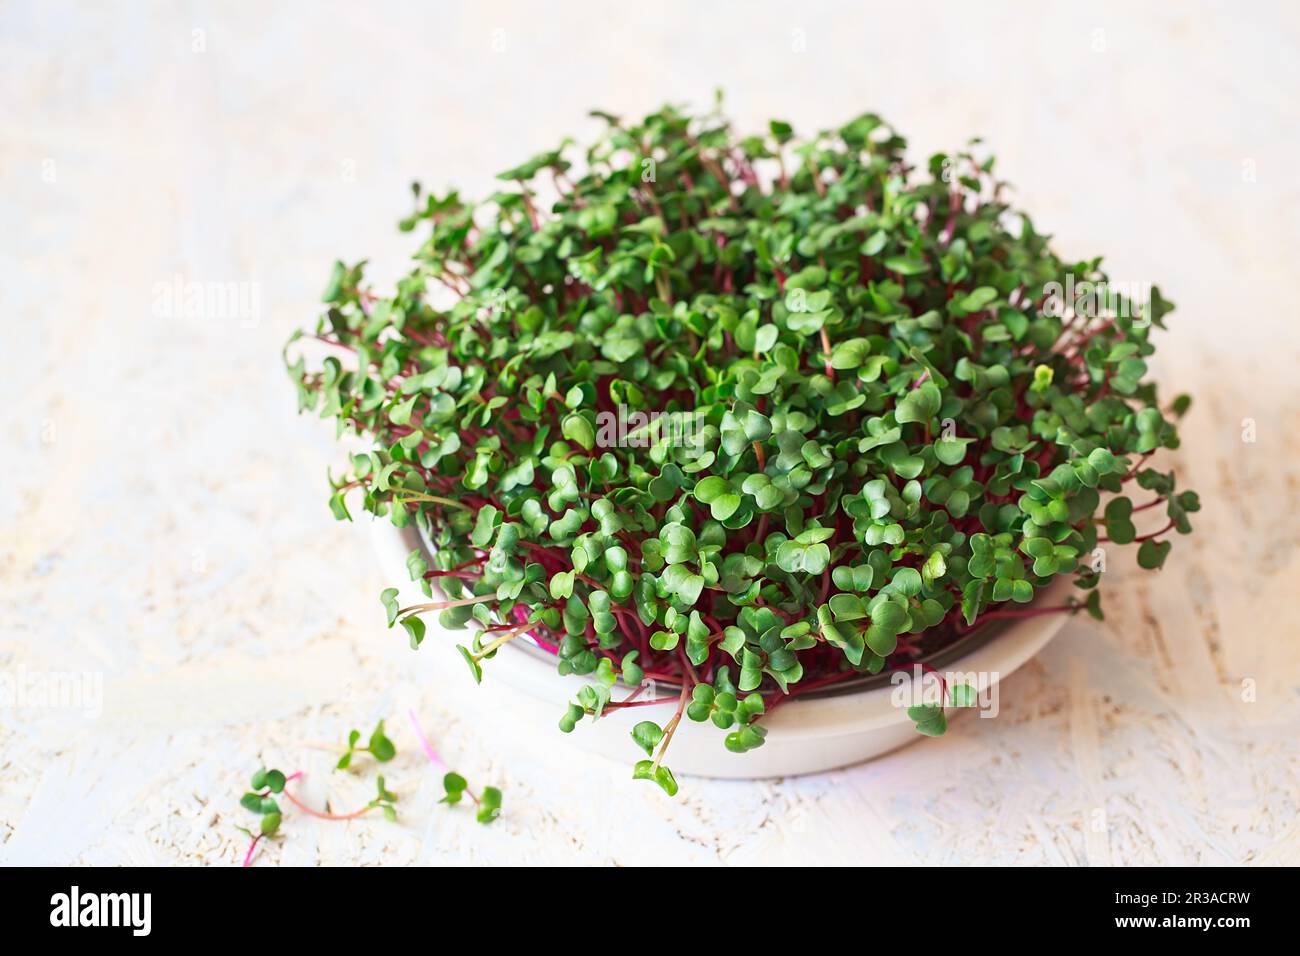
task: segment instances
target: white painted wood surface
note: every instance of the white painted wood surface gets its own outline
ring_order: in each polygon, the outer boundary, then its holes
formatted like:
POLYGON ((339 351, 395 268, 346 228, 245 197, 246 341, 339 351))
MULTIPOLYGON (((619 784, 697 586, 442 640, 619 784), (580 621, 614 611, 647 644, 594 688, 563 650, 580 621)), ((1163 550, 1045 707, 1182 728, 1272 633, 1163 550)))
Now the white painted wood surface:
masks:
POLYGON ((386 775, 400 795, 401 820, 326 824, 293 815, 257 864, 558 863, 1300 863, 1300 666, 1295 604, 1300 497, 1295 268, 1300 259, 1299 15, 1290 5, 1181 4, 1169 10, 1116 2, 1081 11, 1012 4, 945 5, 924 18, 897 5, 680 4, 571 6, 541 14, 525 3, 377 9, 361 4, 8 4, 0 9, 0 277, 3 428, 0 432, 0 664, 7 681, 68 670, 102 675, 102 716, 63 707, 0 706, 0 863, 238 863, 244 849, 238 793, 259 763, 306 771, 302 797, 344 809, 369 799, 371 781, 330 772, 331 754, 312 748, 386 716, 401 753, 386 775), (588 107, 640 112, 665 99, 701 102, 722 84, 742 127, 774 115, 816 127, 878 109, 912 137, 916 158, 983 133, 1024 204, 1067 254, 1106 253, 1115 279, 1156 280, 1179 305, 1154 370, 1168 389, 1198 396, 1174 462, 1207 506, 1159 575, 1111 560, 1105 625, 1075 619, 1040 658, 1006 682, 997 720, 960 719, 947 736, 843 772, 764 783, 686 781, 677 801, 628 778, 628 768, 579 753, 548 728, 510 727, 507 712, 487 712, 446 646, 413 652, 383 627, 365 528, 334 524, 325 505, 324 467, 341 460, 327 425, 296 417, 277 351, 292 327, 308 322, 332 258, 372 257, 377 282, 399 275, 411 244, 392 225, 406 210, 408 180, 488 190, 491 172, 585 129, 588 107), (404 715, 413 708, 442 754, 474 782, 503 785, 506 814, 491 828, 435 803, 440 790, 404 715), (242 284, 257 304, 247 314, 186 315, 158 298, 174 280, 242 284), (924 45, 899 42, 923 27, 924 45))

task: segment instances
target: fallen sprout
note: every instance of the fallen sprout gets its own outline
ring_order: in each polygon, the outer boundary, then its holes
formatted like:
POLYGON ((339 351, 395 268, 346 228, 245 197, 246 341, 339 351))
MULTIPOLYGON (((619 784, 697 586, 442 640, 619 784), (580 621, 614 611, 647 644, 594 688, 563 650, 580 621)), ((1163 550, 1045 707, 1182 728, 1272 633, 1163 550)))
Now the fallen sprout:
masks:
POLYGON ((271 837, 278 833, 282 818, 282 813, 277 803, 269 794, 280 794, 299 810, 315 818, 332 821, 345 821, 358 818, 378 808, 387 820, 395 821, 397 817, 394 804, 398 797, 386 789, 383 775, 377 777, 377 796, 363 807, 351 813, 341 814, 318 810, 302 802, 285 788, 287 783, 302 778, 303 772, 297 772, 286 776, 280 771, 263 769, 254 774, 251 782, 252 790, 244 794, 240 802, 243 807, 261 815, 257 834, 244 827, 237 828, 252 839, 242 863, 244 867, 250 866, 256 849, 262 839, 271 837))
MULTIPOLYGON (((279 835, 283 812, 275 796, 281 796, 298 810, 313 818, 331 821, 346 821, 356 819, 378 809, 389 822, 397 821, 396 803, 398 796, 388 789, 383 774, 376 777, 376 796, 363 807, 348 813, 334 813, 328 808, 319 810, 304 803, 286 788, 288 784, 303 777, 302 771, 287 775, 277 769, 262 768, 251 777, 249 790, 240 799, 240 806, 260 816, 256 833, 245 827, 236 827, 251 840, 243 860, 244 868, 251 865, 256 849, 262 840, 279 835)), ((500 815, 502 792, 494 787, 486 787, 481 797, 474 794, 459 775, 449 772, 443 782, 448 794, 440 802, 454 804, 464 795, 470 796, 478 808, 477 818, 480 823, 490 823, 500 815)), ((345 751, 335 765, 338 770, 351 769, 354 755, 368 753, 380 763, 387 763, 396 756, 396 747, 386 735, 382 719, 377 725, 365 746, 357 746, 361 738, 360 730, 350 730, 345 751)), ((434 764, 443 765, 411 711, 410 718, 427 756, 434 764)))
POLYGON ((459 803, 463 796, 468 796, 477 808, 476 818, 479 823, 486 824, 493 822, 500 815, 502 802, 502 792, 496 787, 485 787, 481 796, 476 795, 467 782, 460 774, 450 770, 433 748, 423 731, 413 711, 408 716, 425 753, 431 763, 446 770, 443 780, 444 796, 439 802, 451 805, 459 803))
POLYGON ((336 765, 336 769, 348 769, 351 765, 354 755, 360 753, 368 753, 380 762, 391 761, 396 754, 396 748, 384 733, 384 722, 381 720, 372 733, 366 746, 362 747, 357 746, 361 736, 360 731, 354 729, 349 734, 346 751, 339 759, 336 765))

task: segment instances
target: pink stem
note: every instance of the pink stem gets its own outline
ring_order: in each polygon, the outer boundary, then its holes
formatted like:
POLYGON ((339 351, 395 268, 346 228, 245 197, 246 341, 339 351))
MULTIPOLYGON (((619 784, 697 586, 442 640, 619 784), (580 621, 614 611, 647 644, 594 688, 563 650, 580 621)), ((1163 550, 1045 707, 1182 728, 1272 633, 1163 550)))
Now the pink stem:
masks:
MULTIPOLYGON (((408 717, 427 757, 434 765, 441 768, 444 772, 451 772, 449 767, 439 756, 423 731, 415 713, 413 709, 408 711, 408 717)), ((465 792, 469 795, 476 805, 480 803, 479 799, 472 789, 467 787, 465 792)))
POLYGON ((437 753, 421 728, 414 710, 408 710, 408 716, 423 749, 428 759, 437 766, 441 767, 445 771, 451 770, 437 753))

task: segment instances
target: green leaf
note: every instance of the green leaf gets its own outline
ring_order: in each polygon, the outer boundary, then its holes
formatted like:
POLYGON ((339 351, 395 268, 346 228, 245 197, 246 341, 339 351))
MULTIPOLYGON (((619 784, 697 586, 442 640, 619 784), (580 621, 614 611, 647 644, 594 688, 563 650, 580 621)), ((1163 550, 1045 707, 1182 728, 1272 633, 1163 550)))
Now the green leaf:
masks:
POLYGON ((453 804, 460 802, 469 786, 465 778, 454 772, 449 772, 444 775, 443 781, 444 795, 439 802, 453 804))
POLYGON ((456 645, 457 651, 466 662, 473 676, 476 683, 481 683, 482 679, 482 669, 475 657, 467 648, 462 645, 456 645))
POLYGON ((903 567, 896 570, 891 581, 891 587, 901 593, 909 597, 914 597, 921 592, 922 578, 920 573, 916 568, 903 567))
POLYGON ((666 767, 662 766, 655 768, 652 761, 647 759, 638 761, 634 768, 633 779, 653 780, 671 797, 676 795, 678 791, 678 786, 670 770, 666 767))
POLYGON ((414 615, 408 615, 399 622, 407 632, 411 649, 418 649, 425 635, 426 627, 423 621, 418 617, 414 615))
POLYGON ((1118 544, 1127 544, 1133 541, 1136 535, 1136 529, 1130 518, 1133 508, 1131 500, 1125 497, 1117 497, 1108 502, 1105 508, 1105 516, 1108 538, 1118 544))
POLYGON ((679 635, 672 631, 657 631, 650 636, 650 645, 655 649, 661 651, 670 651, 676 648, 679 642, 679 635))
POLYGON ((637 723, 631 731, 632 738, 649 756, 653 756, 654 749, 663 738, 664 733, 657 723, 648 720, 637 723))
POLYGON ((342 261, 336 261, 333 266, 330 277, 320 301, 324 303, 333 303, 339 301, 348 276, 348 270, 342 261))
POLYGON ((575 571, 556 572, 551 578, 549 584, 549 592, 552 598, 559 600, 569 598, 573 592, 575 571))
POLYGON ((873 624, 896 632, 905 628, 908 623, 908 613, 899 605, 890 601, 882 601, 871 611, 871 619, 873 624))
POLYGON ((978 694, 975 688, 968 684, 963 683, 955 685, 949 689, 949 698, 952 705, 956 707, 975 707, 978 703, 978 694))
POLYGON ((502 803, 502 794, 499 789, 491 786, 485 786, 480 798, 479 807, 475 819, 481 824, 489 824, 497 819, 501 813, 502 803))
POLYGON ((384 722, 380 721, 369 739, 368 747, 371 754, 377 761, 384 762, 392 760, 396 754, 396 749, 393 743, 384 733, 384 722))
POLYGON ((862 600, 855 595, 841 593, 830 596, 830 607, 836 621, 849 621, 861 619, 868 616, 866 608, 862 600))
POLYGON ((749 724, 727 735, 724 741, 727 750, 736 753, 744 753, 762 746, 765 741, 766 728, 756 724, 749 724))
POLYGON ((873 624, 865 631, 865 642, 872 652, 885 659, 896 650, 898 642, 897 632, 877 624, 873 624))
POLYGON ((419 396, 413 395, 407 399, 394 405, 389 412, 389 419, 395 425, 404 426, 409 424, 413 408, 419 396))
POLYGON ((920 705, 907 708, 908 718, 915 722, 917 731, 927 736, 941 736, 946 732, 947 726, 946 716, 943 709, 936 705, 920 705))
POLYGON ((871 351, 871 346, 869 340, 865 338, 854 338, 836 344, 832 352, 831 364, 834 369, 855 369, 861 367, 866 361, 871 351))
POLYGON ((474 528, 470 536, 471 542, 481 548, 486 548, 495 536, 496 528, 499 523, 500 513, 496 507, 489 504, 484 506, 477 512, 474 528))
POLYGON ((595 448, 596 436, 595 430, 589 420, 581 414, 576 412, 566 416, 563 421, 561 430, 564 437, 576 443, 586 450, 595 448))
POLYGON ((998 297, 997 289, 987 286, 981 286, 966 294, 960 301, 960 307, 962 311, 967 313, 981 310, 998 297))
POLYGON ((1138 565, 1145 569, 1158 569, 1162 567, 1167 556, 1172 547, 1171 543, 1167 541, 1146 540, 1140 545, 1137 557, 1138 565))
POLYGON ((937 550, 930 554, 922 566, 920 575, 927 587, 933 587, 947 572, 947 564, 942 552, 937 550))
POLYGON ((918 275, 929 271, 929 265, 920 260, 894 256, 896 257, 887 257, 884 261, 884 267, 888 270, 904 276, 918 275))
POLYGON ((941 463, 948 465, 956 465, 962 462, 966 455, 967 446, 974 442, 974 438, 939 438, 933 444, 936 456, 941 463))
POLYGON ((712 516, 717 520, 724 521, 731 516, 739 509, 741 502, 740 496, 732 492, 730 485, 724 479, 714 476, 701 479, 695 486, 694 495, 701 503, 709 504, 712 516))
POLYGON ((907 393, 897 404, 895 410, 895 418, 900 424, 908 422, 927 423, 936 415, 941 405, 942 397, 939 388, 932 383, 926 382, 907 393))
POLYGON ((395 622, 399 608, 397 597, 399 593, 398 589, 394 588, 388 588, 381 592, 381 601, 385 608, 388 626, 391 627, 395 622))

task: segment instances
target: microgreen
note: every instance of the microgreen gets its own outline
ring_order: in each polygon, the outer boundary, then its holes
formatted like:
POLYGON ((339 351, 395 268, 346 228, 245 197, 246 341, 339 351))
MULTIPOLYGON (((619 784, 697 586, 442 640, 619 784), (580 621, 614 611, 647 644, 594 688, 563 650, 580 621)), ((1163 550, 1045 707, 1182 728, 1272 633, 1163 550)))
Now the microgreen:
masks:
POLYGON ((493 822, 500 814, 502 802, 502 793, 497 787, 486 786, 481 795, 476 795, 463 776, 454 772, 447 772, 443 779, 444 795, 440 802, 452 805, 460 803, 463 797, 468 796, 474 803, 477 809, 476 818, 479 823, 487 824, 493 822))
MULTIPOLYGON (((388 790, 383 774, 376 776, 376 796, 358 810, 342 814, 318 810, 302 802, 287 789, 287 785, 303 776, 302 771, 287 775, 279 770, 262 768, 251 777, 249 790, 242 795, 239 805, 260 817, 256 833, 245 827, 237 828, 251 840, 242 864, 249 867, 261 839, 277 836, 284 813, 274 795, 282 796, 295 808, 311 817, 332 821, 345 821, 355 819, 378 809, 387 821, 396 822, 398 794, 388 790)), ((496 787, 485 787, 482 796, 476 796, 459 774, 448 772, 444 779, 446 795, 441 802, 452 804, 459 802, 462 795, 468 795, 477 806, 477 818, 480 823, 490 823, 500 815, 503 793, 496 787)), ((359 753, 368 753, 380 763, 390 762, 397 755, 396 747, 386 735, 382 719, 376 726, 365 746, 358 746, 362 733, 354 729, 349 732, 345 751, 336 764, 336 770, 351 769, 353 757, 359 753)), ((434 765, 445 766, 428 740, 412 712, 410 719, 426 755, 434 765)))
POLYGON ((261 815, 257 834, 247 828, 239 827, 251 840, 243 862, 245 868, 250 865, 257 846, 262 839, 272 837, 278 833, 282 819, 282 810, 271 794, 279 794, 300 811, 315 818, 333 821, 346 821, 362 816, 375 809, 379 809, 387 820, 395 821, 397 795, 386 789, 383 775, 377 777, 377 796, 363 807, 353 812, 341 814, 317 810, 299 800, 287 788, 287 784, 303 777, 302 771, 287 775, 278 770, 263 768, 253 775, 250 782, 251 790, 241 797, 240 803, 245 809, 261 815))
POLYGON ((354 729, 349 734, 346 749, 336 764, 336 769, 348 769, 351 765, 354 755, 361 753, 368 753, 381 763, 392 760, 396 754, 396 748, 384 731, 384 722, 380 720, 365 746, 358 746, 362 733, 354 729))
POLYGON ((477 795, 469 786, 464 777, 448 768, 425 735, 413 711, 408 716, 424 751, 430 762, 446 771, 443 778, 444 795, 439 802, 453 806, 461 802, 464 796, 468 796, 474 803, 477 809, 476 818, 479 823, 486 824, 493 822, 500 815, 502 803, 502 793, 500 789, 490 786, 484 787, 482 795, 477 795))
POLYGON ((395 794, 387 790, 385 786, 385 779, 383 775, 379 775, 376 782, 377 786, 377 796, 367 804, 367 809, 380 809, 387 820, 395 823, 397 815, 394 803, 397 798, 395 794))
MULTIPOLYGON (((500 189, 479 203, 414 187, 414 209, 400 227, 419 236, 414 266, 387 296, 366 284, 364 263, 334 265, 312 339, 328 347, 318 363, 285 349, 301 406, 370 441, 331 484, 330 509, 342 520, 358 509, 419 530, 431 547, 412 552, 406 567, 429 601, 402 607, 396 587, 380 595, 387 619, 420 648, 430 615, 444 628, 475 628, 458 650, 477 681, 509 642, 526 635, 554 651, 558 672, 581 678, 560 729, 627 707, 677 707, 667 722, 639 721, 630 736, 645 755, 633 772, 674 794, 678 785, 663 759, 682 717, 715 724, 736 753, 763 745, 762 716, 804 691, 914 663, 991 619, 1066 611, 1101 615, 1093 563, 1099 546, 1136 544, 1139 565, 1158 569, 1200 502, 1148 458, 1179 443, 1175 423, 1191 402, 1180 396, 1166 412, 1145 372, 1171 304, 1153 287, 1145 301, 1054 302, 1055 290, 1108 281, 1099 258, 1066 262, 1007 199, 992 160, 965 149, 909 166, 903 138, 873 113, 800 141, 778 120, 762 135, 736 136, 717 110, 695 117, 667 107, 633 124, 601 112, 606 131, 582 152, 567 144, 499 175, 500 189), (1034 600, 1057 577, 1076 574, 1088 597, 1048 609, 1034 600), (1162 506, 1169 524, 1146 531, 1144 510, 1162 506), (650 680, 675 692, 646 694, 650 680)), ((943 732, 942 708, 913 715, 922 733, 943 732)), ((468 790, 449 776, 447 801, 468 790)))
POLYGON ((251 790, 241 797, 240 803, 244 808, 260 815, 259 832, 262 836, 270 836, 278 830, 283 816, 277 801, 270 795, 282 793, 286 783, 286 776, 279 770, 263 768, 253 775, 250 782, 251 790))
MULTIPOLYGON (((947 717, 944 707, 937 703, 924 703, 908 707, 907 712, 908 718, 914 722, 919 733, 928 736, 942 736, 947 730, 947 717)), ((978 702, 978 692, 969 684, 964 683, 944 688, 943 694, 948 705, 954 707, 975 707, 978 702)))

